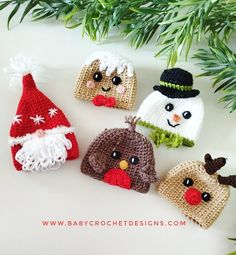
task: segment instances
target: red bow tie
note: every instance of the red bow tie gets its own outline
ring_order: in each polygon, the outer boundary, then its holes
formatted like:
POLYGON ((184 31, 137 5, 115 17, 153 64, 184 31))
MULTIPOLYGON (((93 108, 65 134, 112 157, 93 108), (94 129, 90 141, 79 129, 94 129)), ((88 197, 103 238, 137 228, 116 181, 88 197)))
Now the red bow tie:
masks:
POLYGON ((92 101, 95 106, 101 106, 110 107, 114 107, 116 104, 116 99, 113 97, 106 97, 102 95, 96 95, 93 99, 92 101))

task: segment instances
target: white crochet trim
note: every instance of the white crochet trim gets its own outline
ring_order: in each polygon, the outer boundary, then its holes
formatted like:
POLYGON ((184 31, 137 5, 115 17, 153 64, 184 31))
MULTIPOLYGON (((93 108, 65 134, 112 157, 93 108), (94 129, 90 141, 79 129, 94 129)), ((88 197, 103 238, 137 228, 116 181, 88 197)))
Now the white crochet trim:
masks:
POLYGON ((115 71, 117 71, 118 74, 120 74, 124 72, 125 68, 127 68, 127 74, 130 78, 131 77, 134 75, 134 68, 131 62, 127 59, 119 55, 113 54, 109 52, 105 52, 101 51, 102 52, 96 52, 87 58, 86 63, 84 63, 88 66, 91 65, 94 61, 99 60, 100 60, 101 63, 100 64, 99 70, 102 71, 106 70, 106 75, 109 76, 115 71))
POLYGON ((21 88, 22 84, 22 77, 26 75, 31 73, 33 76, 35 81, 39 82, 42 81, 41 74, 40 76, 41 70, 40 66, 37 63, 31 59, 26 57, 21 54, 19 54, 14 57, 10 58, 10 62, 8 67, 4 68, 3 71, 11 75, 12 76, 9 83, 10 88, 21 88))
MULTIPOLYGON (((9 145, 13 146, 18 144, 22 145, 26 142, 31 140, 37 137, 38 137, 36 133, 32 133, 34 134, 26 134, 25 136, 17 137, 9 137, 8 144, 9 142, 9 145)), ((44 130, 44 131, 46 135, 59 134, 66 134, 75 132, 73 127, 59 126, 57 127, 52 129, 44 130)))
POLYGON ((70 140, 66 138, 64 134, 50 134, 43 137, 35 137, 34 139, 26 141, 23 145, 21 149, 16 152, 15 158, 22 166, 22 171, 28 171, 32 172, 43 171, 51 169, 58 169, 61 165, 61 164, 65 162, 67 157, 67 150, 71 149, 72 145, 70 140))

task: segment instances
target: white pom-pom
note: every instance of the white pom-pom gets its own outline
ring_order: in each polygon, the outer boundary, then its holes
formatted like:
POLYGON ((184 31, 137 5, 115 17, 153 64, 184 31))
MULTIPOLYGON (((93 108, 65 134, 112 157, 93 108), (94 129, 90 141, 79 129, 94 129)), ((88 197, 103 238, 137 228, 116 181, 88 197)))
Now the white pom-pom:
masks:
POLYGON ((28 74, 32 74, 32 77, 33 75, 35 81, 39 80, 41 69, 39 65, 34 61, 32 59, 28 58, 21 54, 19 54, 14 57, 10 59, 10 65, 2 70, 7 73, 12 76, 11 77, 9 84, 10 88, 13 89, 17 89, 22 87, 22 77, 28 74))

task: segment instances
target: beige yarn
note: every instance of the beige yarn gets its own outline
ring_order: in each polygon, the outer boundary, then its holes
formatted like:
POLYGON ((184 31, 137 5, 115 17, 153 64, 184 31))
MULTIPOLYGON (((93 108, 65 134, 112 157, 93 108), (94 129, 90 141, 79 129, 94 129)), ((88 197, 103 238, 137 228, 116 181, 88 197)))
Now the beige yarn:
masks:
POLYGON ((84 100, 92 101, 95 96, 99 94, 108 97, 115 97, 117 103, 115 107, 119 108, 128 109, 133 108, 135 104, 137 82, 135 73, 131 78, 127 74, 127 67, 123 73, 119 74, 115 71, 111 76, 106 76, 105 70, 100 72, 102 73, 103 79, 99 82, 94 81, 93 78, 94 73, 99 71, 100 60, 96 60, 90 65, 85 65, 82 70, 77 80, 75 92, 75 97, 84 100), (112 78, 115 76, 119 76, 123 82, 121 83, 126 89, 125 94, 119 94, 116 90, 116 86, 112 82, 112 78), (94 89, 87 88, 86 84, 88 80, 93 80, 96 85, 94 89), (111 90, 107 92, 102 91, 101 86, 106 87, 111 87, 111 90))
POLYGON ((208 228, 218 217, 225 206, 227 202, 230 195, 230 191, 229 186, 219 184, 218 179, 218 174, 208 175, 204 167, 204 163, 197 161, 188 161, 180 164, 173 168, 167 175, 164 181, 162 181, 157 189, 160 193, 172 202, 188 217, 192 220, 197 223, 204 228, 208 228), (192 187, 197 188, 201 192, 208 192, 211 196, 211 200, 207 202, 203 201, 198 205, 194 206, 190 205, 185 201, 184 197, 184 193, 188 188, 183 185, 184 178, 191 178, 194 183, 192 187))

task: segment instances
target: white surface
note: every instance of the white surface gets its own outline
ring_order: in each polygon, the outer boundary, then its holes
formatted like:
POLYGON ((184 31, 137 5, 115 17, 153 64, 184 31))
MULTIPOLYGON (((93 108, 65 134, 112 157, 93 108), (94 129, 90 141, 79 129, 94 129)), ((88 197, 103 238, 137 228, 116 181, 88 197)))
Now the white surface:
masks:
MULTIPOLYGON (((37 174, 18 172, 13 168, 9 147, 7 143, 10 124, 15 113, 20 94, 10 92, 7 86, 9 79, 3 72, 0 76, 0 92, 1 96, 0 107, 1 124, 0 141, 1 146, 0 155, 1 168, 0 181, 0 253, 5 255, 52 254, 62 255, 67 254, 74 255, 81 254, 86 255, 95 253, 104 255, 133 254, 154 254, 167 255, 171 254, 192 255, 222 255, 236 248, 225 238, 236 235, 236 209, 235 205, 236 191, 232 189, 232 196, 227 206, 220 217, 210 229, 204 230, 188 221, 186 227, 93 227, 42 227, 41 220, 107 220, 111 219, 124 220, 186 220, 178 210, 156 193, 153 186, 150 192, 145 195, 110 186, 84 175, 80 171, 81 160, 93 138, 105 128, 124 127, 124 116, 128 114, 135 114, 138 108, 131 112, 121 110, 104 108, 97 108, 86 102, 79 101, 73 97, 75 80, 87 57, 96 50, 110 50, 128 57, 135 65, 138 81, 137 107, 145 97, 152 91, 152 86, 158 83, 160 75, 165 67, 165 60, 155 59, 153 56, 155 48, 152 44, 136 51, 130 48, 127 42, 113 38, 101 44, 95 44, 86 38, 82 39, 80 30, 67 30, 61 24, 52 22, 32 23, 24 23, 7 32, 6 25, 6 12, 0 14, 1 25, 0 29, 1 47, 0 70, 8 64, 9 57, 21 52, 41 63, 47 72, 47 83, 40 87, 67 115, 71 123, 75 126, 81 153, 79 159, 66 163, 60 170, 37 174)), ((197 144, 194 148, 168 149, 162 147, 155 151, 157 171, 161 177, 171 168, 181 161, 195 159, 201 160, 206 152, 210 152, 214 156, 225 156, 229 159, 227 165, 224 169, 224 174, 231 174, 236 172, 235 142, 236 138, 236 114, 229 115, 222 105, 216 103, 218 97, 213 94, 209 78, 197 78, 195 82, 195 87, 201 89, 201 96, 205 104, 206 111, 204 125, 197 144)), ((187 69, 196 75, 201 70, 191 63, 179 62, 178 66, 187 69)), ((143 134, 148 132, 142 128, 143 134)))

